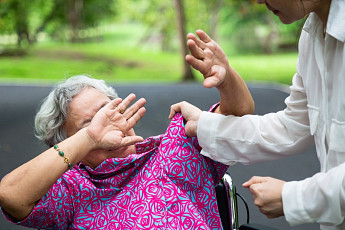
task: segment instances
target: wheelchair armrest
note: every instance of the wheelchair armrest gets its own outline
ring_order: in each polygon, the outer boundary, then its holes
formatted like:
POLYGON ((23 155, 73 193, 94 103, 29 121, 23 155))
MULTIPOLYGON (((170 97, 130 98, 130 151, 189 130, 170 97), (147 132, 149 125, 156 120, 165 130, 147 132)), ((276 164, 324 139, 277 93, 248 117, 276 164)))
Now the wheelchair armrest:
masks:
POLYGON ((239 229, 240 230, 277 230, 277 229, 263 225, 259 224, 250 223, 242 225, 241 225, 239 229))

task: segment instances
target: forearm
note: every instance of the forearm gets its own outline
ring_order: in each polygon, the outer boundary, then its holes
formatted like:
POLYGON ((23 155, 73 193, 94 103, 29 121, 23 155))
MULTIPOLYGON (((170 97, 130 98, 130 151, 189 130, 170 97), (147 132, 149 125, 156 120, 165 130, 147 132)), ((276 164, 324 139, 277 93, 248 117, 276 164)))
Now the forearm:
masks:
MULTIPOLYGON (((38 201, 48 192, 51 187, 62 174, 68 170, 68 165, 64 161, 63 157, 60 156, 57 151, 52 148, 50 148, 33 159, 9 173, 1 182, 0 187, 0 203, 3 209, 5 210, 16 219, 23 219, 28 216, 36 203, 38 201)), ((69 162, 75 164, 82 160, 89 151, 92 146, 88 136, 84 129, 62 142, 58 144, 59 148, 64 151, 65 156, 69 158, 69 162)))
POLYGON ((248 114, 253 114, 255 109, 254 101, 245 83, 239 74, 233 68, 229 66, 227 70, 227 74, 226 81, 221 85, 218 88, 220 95, 220 106, 214 112, 219 113, 225 115, 229 115, 242 116, 248 114))

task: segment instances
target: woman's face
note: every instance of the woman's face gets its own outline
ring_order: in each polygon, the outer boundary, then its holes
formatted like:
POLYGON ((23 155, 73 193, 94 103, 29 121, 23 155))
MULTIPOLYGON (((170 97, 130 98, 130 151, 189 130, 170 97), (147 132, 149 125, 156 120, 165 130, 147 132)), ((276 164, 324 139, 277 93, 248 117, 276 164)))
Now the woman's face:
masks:
MULTIPOLYGON (((87 127, 90 123, 95 114, 104 106, 111 101, 106 95, 93 88, 85 88, 73 98, 69 105, 69 109, 68 114, 64 128, 66 131, 68 137, 72 136, 81 129, 87 127)), ((89 153, 82 161, 84 163, 94 168, 106 159, 111 158, 120 158, 128 156, 130 154, 134 154, 136 151, 135 145, 134 145, 114 150, 95 150, 89 153)), ((125 135, 130 136, 135 135, 134 130, 132 129, 125 135)))
POLYGON ((305 12, 305 7, 303 3, 301 3, 305 1, 301 0, 258 0, 256 1, 260 4, 266 4, 266 7, 276 15, 278 16, 281 21, 285 24, 289 24, 293 22, 303 18, 306 14, 311 12, 305 12))

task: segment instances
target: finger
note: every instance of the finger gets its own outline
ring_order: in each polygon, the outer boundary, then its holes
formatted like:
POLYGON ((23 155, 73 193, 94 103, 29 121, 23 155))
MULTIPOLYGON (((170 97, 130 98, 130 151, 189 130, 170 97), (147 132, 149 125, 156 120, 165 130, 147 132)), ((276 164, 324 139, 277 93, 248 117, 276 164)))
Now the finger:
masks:
POLYGON ((253 201, 256 206, 261 207, 262 205, 261 201, 258 197, 257 188, 256 189, 257 184, 255 184, 249 187, 249 192, 251 193, 253 201))
POLYGON ((203 85, 205 88, 209 88, 216 87, 220 84, 220 80, 216 77, 215 76, 211 76, 206 78, 205 79, 203 83, 203 85))
POLYGON ((201 49, 202 49, 202 50, 206 48, 206 44, 194 35, 195 34, 189 33, 187 36, 188 40, 190 40, 194 41, 197 46, 201 49))
POLYGON ((201 59, 201 60, 205 58, 205 57, 204 53, 202 49, 198 47, 194 41, 190 39, 190 40, 187 41, 187 45, 191 53, 195 58, 200 59, 201 59))
POLYGON ((204 62, 198 59, 197 59, 191 55, 186 55, 185 59, 188 64, 189 64, 195 69, 199 71, 204 75, 205 74, 206 74, 205 68, 206 70, 204 62))
POLYGON ((128 120, 127 118, 128 129, 127 131, 133 128, 138 122, 145 114, 146 113, 146 109, 143 107, 141 107, 138 111, 133 114, 133 116, 131 116, 128 120))
POLYGON ((246 182, 242 184, 242 186, 247 188, 254 184, 261 183, 267 181, 267 179, 265 177, 253 176, 251 179, 246 182))
POLYGON ((135 144, 139 142, 142 142, 144 139, 140 136, 127 136, 123 138, 122 141, 122 145, 123 147, 128 146, 135 144))
POLYGON ((108 104, 104 106, 104 108, 111 109, 116 109, 118 105, 122 102, 122 98, 117 98, 115 99, 114 99, 108 103, 108 104))
POLYGON ((181 103, 177 103, 173 105, 172 105, 170 109, 169 119, 172 119, 176 113, 181 112, 181 103))
POLYGON ((126 110, 127 106, 135 100, 136 96, 136 95, 132 93, 130 94, 117 106, 120 112, 121 113, 123 114, 126 110))
POLYGON ((207 43, 213 40, 205 33, 205 32, 201 30, 197 30, 196 33, 202 42, 203 41, 205 43, 207 43))
POLYGON ((133 114, 134 114, 141 108, 146 104, 146 100, 143 98, 141 98, 132 105, 125 111, 124 115, 127 119, 133 116, 133 114))

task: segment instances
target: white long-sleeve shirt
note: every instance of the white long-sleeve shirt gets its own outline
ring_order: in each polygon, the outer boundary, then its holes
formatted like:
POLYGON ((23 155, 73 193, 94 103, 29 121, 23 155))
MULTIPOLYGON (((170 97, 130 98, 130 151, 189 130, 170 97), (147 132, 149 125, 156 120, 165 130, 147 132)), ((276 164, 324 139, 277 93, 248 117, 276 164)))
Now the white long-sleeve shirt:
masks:
POLYGON ((282 193, 283 207, 286 220, 292 225, 314 222, 320 223, 321 229, 345 229, 344 217, 345 213, 345 51, 344 47, 345 35, 345 0, 332 0, 326 30, 326 36, 323 35, 323 24, 316 14, 312 13, 306 22, 302 32, 299 44, 299 56, 297 64, 297 72, 293 78, 290 95, 285 101, 287 107, 282 111, 261 116, 253 115, 247 115, 242 117, 226 116, 208 112, 203 112, 200 117, 197 133, 199 142, 203 149, 201 154, 227 164, 232 164, 238 162, 246 164, 276 159, 284 156, 302 152, 314 141, 321 167, 321 172, 304 180, 285 183, 282 193))

